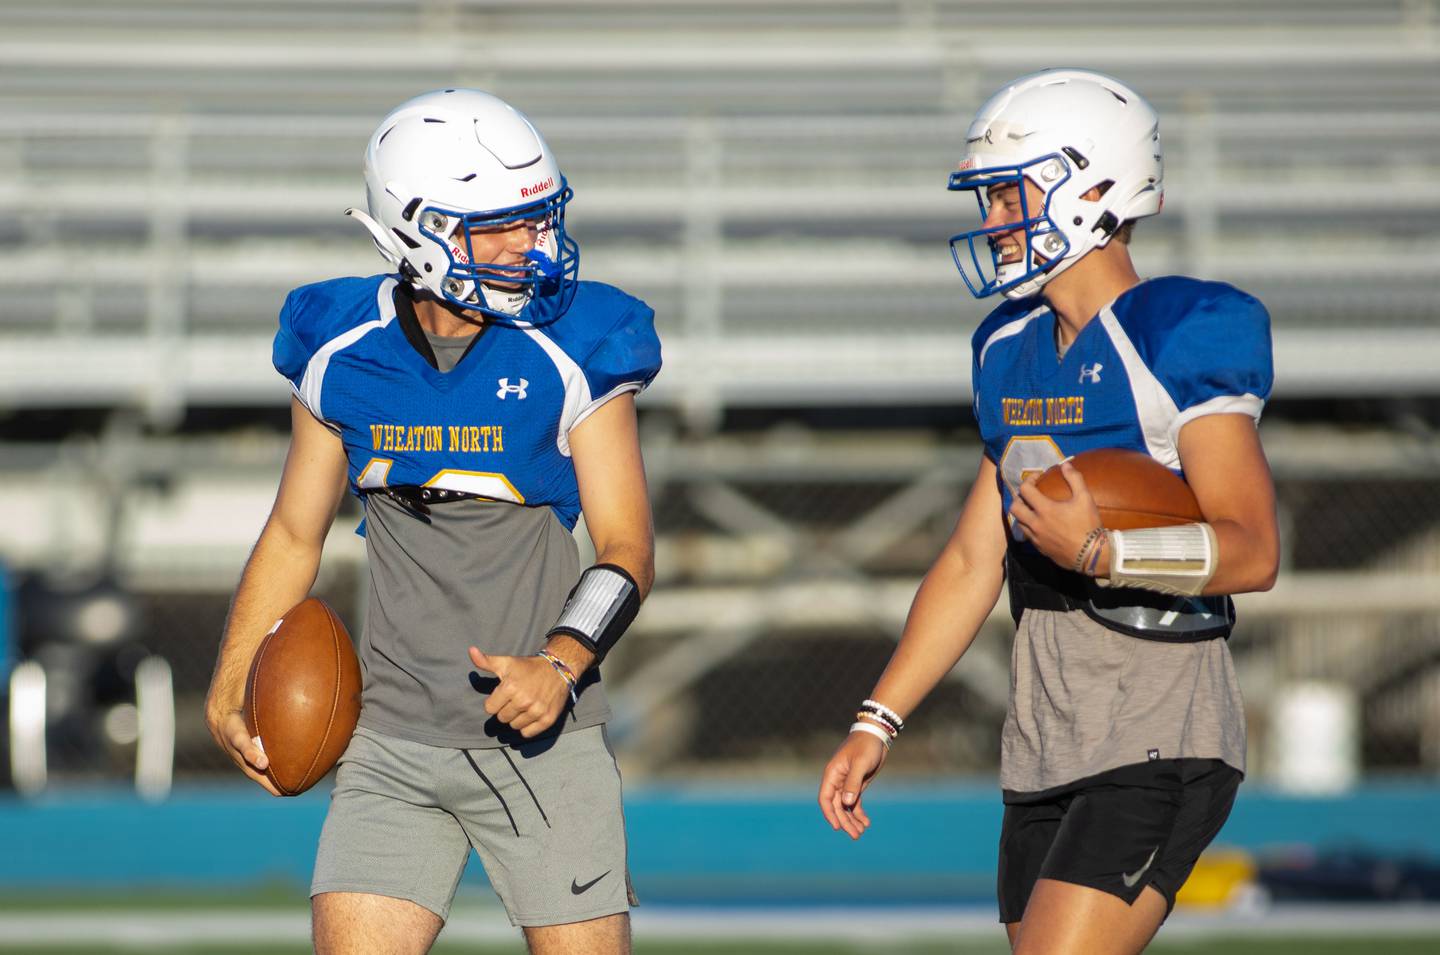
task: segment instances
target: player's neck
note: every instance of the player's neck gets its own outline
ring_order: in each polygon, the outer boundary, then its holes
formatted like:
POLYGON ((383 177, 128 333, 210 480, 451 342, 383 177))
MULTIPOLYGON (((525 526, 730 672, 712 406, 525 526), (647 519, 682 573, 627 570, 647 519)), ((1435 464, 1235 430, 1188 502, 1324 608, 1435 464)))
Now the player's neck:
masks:
POLYGON ((483 319, 470 317, 433 298, 422 298, 417 296, 415 303, 415 313, 417 321, 423 330, 430 334, 447 337, 459 337, 477 334, 483 327, 483 319))
POLYGON ((1140 282, 1126 246, 1118 242, 1112 242, 1103 248, 1094 250, 1043 287, 1043 296, 1057 316, 1057 345, 1063 350, 1096 315, 1100 309, 1140 282))

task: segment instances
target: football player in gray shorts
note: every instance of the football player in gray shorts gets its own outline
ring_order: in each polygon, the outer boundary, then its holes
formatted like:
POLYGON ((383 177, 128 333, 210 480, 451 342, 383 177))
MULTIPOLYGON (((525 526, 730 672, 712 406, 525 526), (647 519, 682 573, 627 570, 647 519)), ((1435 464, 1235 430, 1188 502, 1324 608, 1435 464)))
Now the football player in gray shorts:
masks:
POLYGON ((276 502, 238 587, 206 706, 211 732, 245 774, 267 788, 265 755, 246 732, 240 708, 250 660, 272 622, 307 595, 316 577, 324 541, 346 488, 362 499, 370 578, 366 624, 357 642, 364 682, 360 723, 339 766, 311 885, 315 948, 319 953, 428 952, 443 924, 473 846, 510 917, 534 953, 628 953, 631 904, 619 771, 604 728, 609 715, 598 666, 632 620, 653 578, 653 532, 633 399, 660 370, 660 350, 649 306, 610 285, 578 281, 578 247, 565 231, 565 209, 573 193, 543 139, 524 116, 486 92, 452 89, 421 95, 392 111, 373 134, 364 158, 368 209, 352 209, 394 271, 321 282, 292 291, 281 312, 273 363, 292 385, 292 440, 276 502), (582 572, 573 531, 582 510, 598 559, 582 572))

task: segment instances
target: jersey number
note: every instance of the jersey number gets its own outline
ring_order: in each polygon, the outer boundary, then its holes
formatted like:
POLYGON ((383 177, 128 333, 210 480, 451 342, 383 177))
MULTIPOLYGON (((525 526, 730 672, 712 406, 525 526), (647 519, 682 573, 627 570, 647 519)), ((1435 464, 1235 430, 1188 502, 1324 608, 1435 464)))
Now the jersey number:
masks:
MULTIPOLYGON (((423 486, 428 487, 438 487, 477 495, 494 500, 523 504, 525 499, 504 474, 493 472, 484 472, 454 469, 444 469, 435 473, 423 486)), ((385 488, 393 461, 389 459, 372 458, 361 472, 356 481, 358 487, 363 490, 385 488)))
MULTIPOLYGON (((1018 497, 1020 485, 1027 479, 1040 474, 1064 460, 1065 456, 1052 438, 1046 435, 1013 437, 1008 443, 999 463, 999 473, 1013 499, 1018 497)), ((1007 512, 1012 531, 1017 540, 1022 536, 1014 524, 1014 519, 1007 512)))

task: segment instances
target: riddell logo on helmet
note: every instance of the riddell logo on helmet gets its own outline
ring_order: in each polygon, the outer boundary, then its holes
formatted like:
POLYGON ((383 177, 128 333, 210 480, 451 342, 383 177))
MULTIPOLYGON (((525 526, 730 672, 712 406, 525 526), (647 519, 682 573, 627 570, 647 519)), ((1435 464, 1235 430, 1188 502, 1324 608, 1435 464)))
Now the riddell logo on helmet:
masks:
POLYGON ((542 181, 534 184, 528 187, 521 187, 520 194, 522 198, 535 195, 549 189, 554 185, 554 180, 552 176, 542 181))

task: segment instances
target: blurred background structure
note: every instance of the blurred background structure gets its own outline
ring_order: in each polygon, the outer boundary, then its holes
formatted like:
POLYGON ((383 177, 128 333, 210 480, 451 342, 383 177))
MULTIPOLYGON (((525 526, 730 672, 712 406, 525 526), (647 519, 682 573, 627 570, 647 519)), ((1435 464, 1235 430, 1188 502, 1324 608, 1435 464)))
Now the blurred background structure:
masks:
MULTIPOLYGON (((893 647, 918 580, 950 530, 980 455, 969 409, 969 334, 992 302, 973 302, 951 264, 946 239, 975 219, 968 198, 944 191, 973 109, 1007 79, 1048 65, 1097 67, 1125 79, 1160 109, 1167 164, 1165 214, 1138 227, 1133 246, 1142 274, 1185 273, 1232 282, 1262 298, 1273 314, 1278 381, 1262 429, 1281 495, 1285 569, 1273 593, 1242 598, 1233 649, 1251 713, 1252 781, 1282 792, 1337 793, 1395 774, 1432 783, 1440 767, 1440 7, 1436 0, 679 0, 254 0, 13 0, 0 7, 0 518, 0 557, 12 586, 0 673, 9 685, 8 779, 24 792, 138 775, 144 790, 179 784, 236 780, 205 732, 200 710, 229 596, 272 500, 286 443, 288 388, 268 361, 277 308, 291 286, 382 268, 366 235, 340 212, 363 201, 360 153, 378 117, 411 94, 448 85, 481 86, 527 111, 548 138, 576 192, 570 227, 582 246, 582 275, 623 286, 656 307, 667 367, 640 406, 657 522, 659 581, 634 630, 607 665, 622 760, 632 783, 769 781, 808 787, 893 647)), ((886 779, 993 775, 1008 682, 1009 626, 1002 614, 911 722, 886 779)), ((365 569, 353 501, 335 524, 318 589, 359 629, 365 569)))

